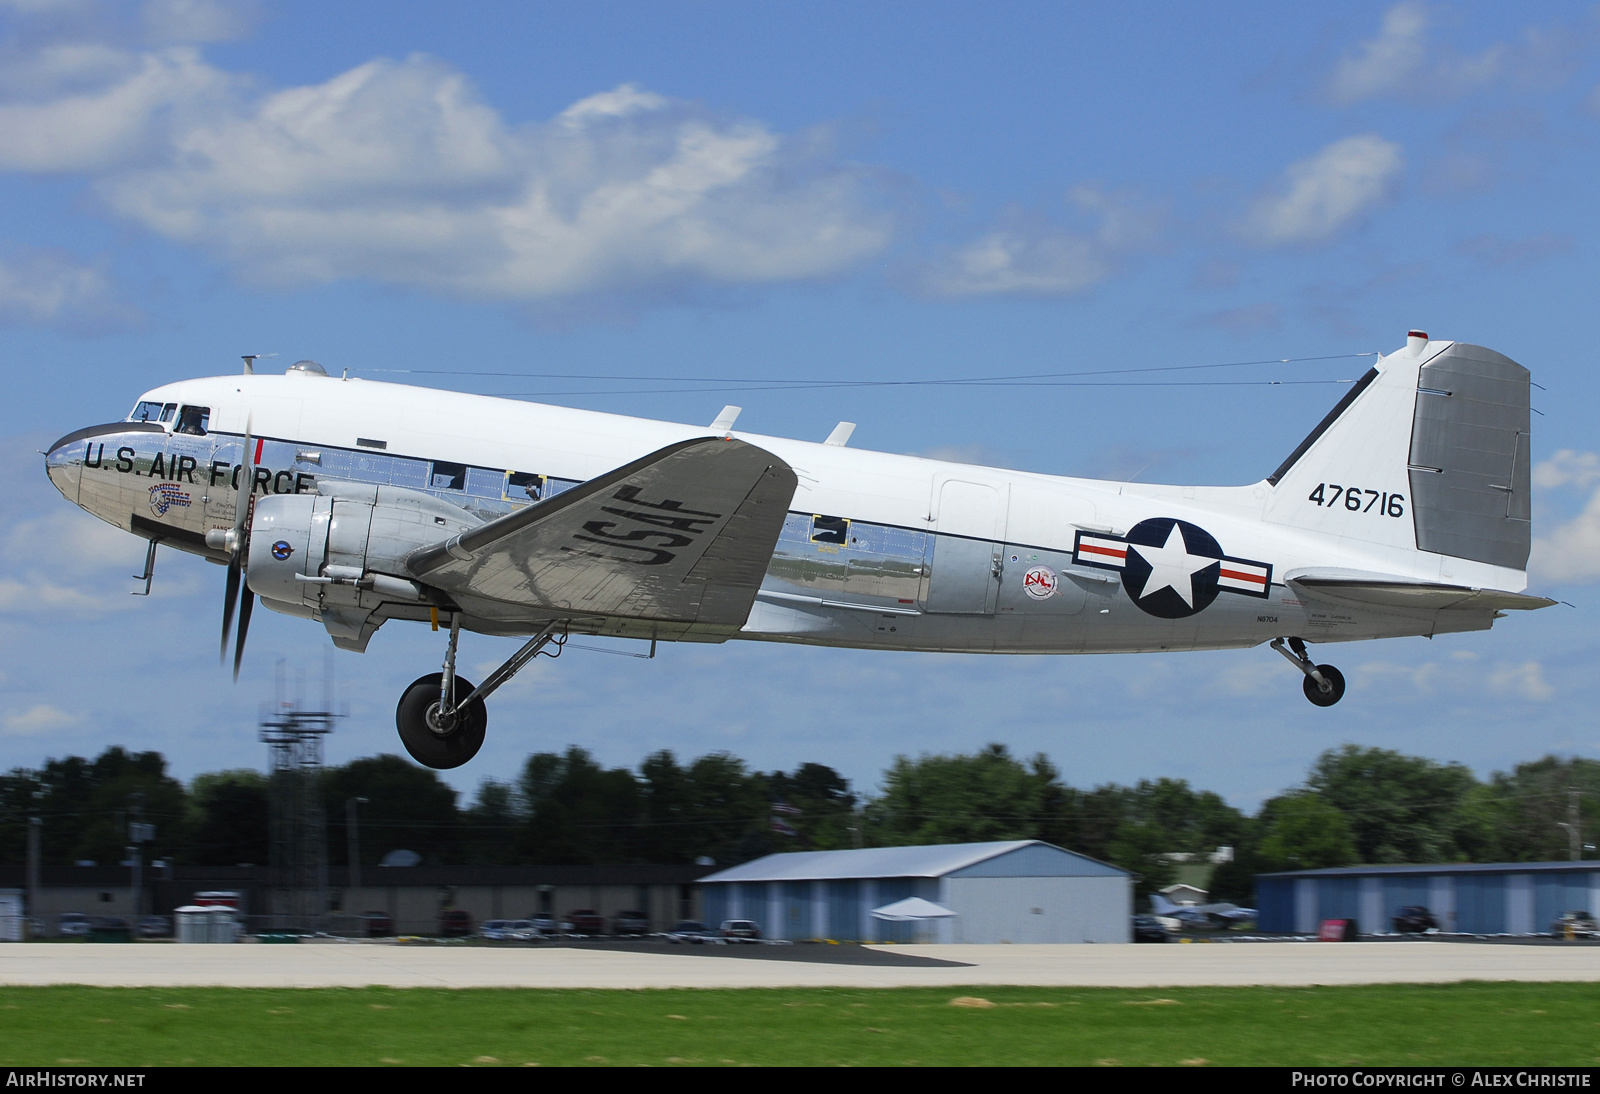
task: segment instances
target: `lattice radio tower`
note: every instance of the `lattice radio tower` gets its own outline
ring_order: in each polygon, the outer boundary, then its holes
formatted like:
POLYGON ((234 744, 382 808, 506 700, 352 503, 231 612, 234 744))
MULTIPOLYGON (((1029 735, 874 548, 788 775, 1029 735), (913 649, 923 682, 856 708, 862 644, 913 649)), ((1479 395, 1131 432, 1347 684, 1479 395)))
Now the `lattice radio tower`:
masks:
POLYGON ((331 668, 325 666, 322 709, 305 709, 302 700, 285 698, 284 662, 278 662, 276 700, 262 711, 259 739, 268 745, 272 761, 269 822, 271 894, 271 914, 279 926, 315 931, 324 929, 329 906, 326 822, 320 794, 324 737, 332 732, 334 720, 344 715, 333 712, 331 698, 331 668))

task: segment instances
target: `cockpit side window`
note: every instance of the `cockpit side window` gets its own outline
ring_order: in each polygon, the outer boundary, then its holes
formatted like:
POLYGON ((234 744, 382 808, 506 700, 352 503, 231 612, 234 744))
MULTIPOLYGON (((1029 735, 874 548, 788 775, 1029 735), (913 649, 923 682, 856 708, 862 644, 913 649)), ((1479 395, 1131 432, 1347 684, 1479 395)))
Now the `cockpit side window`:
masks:
POLYGON ((159 421, 161 417, 162 406, 161 402, 140 401, 130 415, 128 420, 134 422, 146 422, 159 421))
POLYGON ((204 436, 208 433, 210 408, 184 405, 180 411, 175 432, 188 435, 204 436))
POLYGON ((163 424, 172 422, 176 413, 178 404, 174 403, 168 403, 163 405, 160 415, 160 420, 163 424))

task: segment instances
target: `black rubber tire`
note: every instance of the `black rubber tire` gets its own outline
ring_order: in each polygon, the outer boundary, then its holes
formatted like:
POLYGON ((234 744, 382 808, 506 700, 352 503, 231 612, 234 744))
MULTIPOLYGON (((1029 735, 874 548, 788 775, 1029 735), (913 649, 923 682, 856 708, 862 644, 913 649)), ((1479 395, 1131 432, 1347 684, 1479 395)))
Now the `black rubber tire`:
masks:
POLYGON ((1307 700, 1320 707, 1329 707, 1340 701, 1347 689, 1342 673, 1331 665, 1317 665, 1317 669, 1332 686, 1332 690, 1326 693, 1321 690, 1315 680, 1309 675, 1304 677, 1303 688, 1307 700))
MULTIPOLYGON (((433 673, 415 680, 403 693, 397 706, 396 723, 400 738, 407 751, 418 763, 433 769, 452 769, 467 763, 477 754, 485 738, 487 715, 483 702, 469 704, 459 717, 458 724, 452 732, 443 736, 432 731, 427 722, 428 711, 438 705, 442 673, 433 673)), ((458 705, 474 692, 475 686, 462 677, 456 676, 456 699, 458 705)))

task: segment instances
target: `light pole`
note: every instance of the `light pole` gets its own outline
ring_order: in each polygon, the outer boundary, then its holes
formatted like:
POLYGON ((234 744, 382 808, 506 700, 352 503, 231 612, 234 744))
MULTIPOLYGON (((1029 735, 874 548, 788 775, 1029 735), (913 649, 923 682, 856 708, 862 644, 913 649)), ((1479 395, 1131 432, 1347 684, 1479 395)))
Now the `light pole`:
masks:
MULTIPOLYGON (((28 937, 32 938, 33 923, 38 922, 40 936, 44 933, 43 919, 40 907, 41 887, 40 873, 41 863, 41 846, 42 816, 29 816, 26 883, 27 887, 27 912, 29 933, 28 937)), ((36 800, 42 796, 35 792, 36 800)))
POLYGON ((353 898, 361 886, 361 869, 359 853, 359 837, 357 817, 357 804, 367 804, 369 800, 364 797, 349 797, 346 804, 347 826, 348 882, 353 898))
POLYGON ((1556 822, 1556 826, 1562 828, 1567 832, 1569 843, 1569 860, 1578 861, 1582 856, 1581 827, 1579 805, 1580 790, 1575 787, 1568 787, 1568 820, 1564 822, 1556 822))

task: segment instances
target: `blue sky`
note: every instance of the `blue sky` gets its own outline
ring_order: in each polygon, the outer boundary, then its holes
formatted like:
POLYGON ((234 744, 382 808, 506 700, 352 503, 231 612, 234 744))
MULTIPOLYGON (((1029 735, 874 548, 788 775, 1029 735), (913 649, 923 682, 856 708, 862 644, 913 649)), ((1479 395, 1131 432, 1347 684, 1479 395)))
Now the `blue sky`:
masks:
MULTIPOLYGON (((7 573, 0 577, 0 768, 121 744, 164 751, 179 775, 263 763, 253 726, 280 659, 318 688, 328 640, 311 624, 257 612, 240 684, 214 665, 222 582, 217 569, 164 551, 152 598, 128 597, 144 545, 73 510, 46 482, 37 450, 76 426, 121 417, 139 392, 167 380, 233 371, 242 352, 316 358, 332 369, 437 370, 412 381, 685 421, 710 421, 725 401, 743 405, 742 429, 820 439, 842 418, 860 423, 852 444, 1051 472, 1199 483, 1250 483, 1271 470, 1369 363, 1353 354, 1396 348, 1409 327, 1498 349, 1532 368, 1535 381, 1535 591, 1577 604, 1504 620, 1489 634, 1330 648, 1352 691, 1331 711, 1305 704, 1291 670, 1270 650, 1106 658, 967 658, 761 647, 668 647, 654 663, 577 650, 528 672, 495 698, 488 745, 453 785, 512 775, 527 752, 582 744, 610 764, 726 749, 765 769, 822 761, 869 790, 894 754, 974 749, 991 740, 1051 756, 1075 785, 1172 775, 1248 807, 1298 781, 1319 751, 1350 741, 1468 763, 1481 774, 1547 753, 1596 755, 1595 582, 1600 576, 1600 461, 1589 325, 1597 281, 1594 179, 1600 172, 1600 9, 1593 5, 1348 4, 1324 11, 1272 5, 536 3, 439 5, 0 0, 0 362, 18 413, 0 438, 7 573), (1239 386, 683 391, 674 378, 898 380, 1283 360, 1198 374, 1239 386), (470 376, 484 370, 660 377, 636 384, 470 376)), ((391 624, 364 655, 332 656, 349 717, 328 748, 332 760, 394 750, 392 704, 406 682, 438 667, 438 637, 391 624)), ((473 636, 462 653, 480 677, 512 644, 473 636)))

